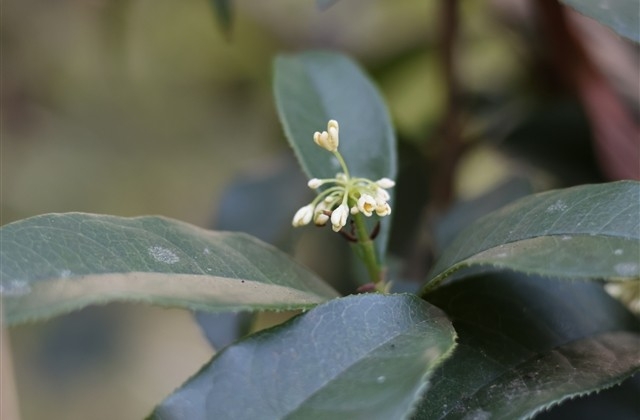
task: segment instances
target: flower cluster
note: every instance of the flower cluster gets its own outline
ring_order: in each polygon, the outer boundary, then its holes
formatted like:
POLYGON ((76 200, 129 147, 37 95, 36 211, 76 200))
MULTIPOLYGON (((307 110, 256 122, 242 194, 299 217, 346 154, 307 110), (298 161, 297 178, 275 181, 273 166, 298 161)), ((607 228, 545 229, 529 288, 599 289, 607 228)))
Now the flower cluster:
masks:
POLYGON ((337 173, 335 178, 322 179, 314 178, 308 181, 308 186, 312 189, 317 189, 322 186, 326 186, 311 203, 301 208, 295 213, 292 223, 294 227, 302 226, 308 224, 312 221, 319 226, 323 226, 330 221, 335 232, 339 231, 346 225, 349 215, 361 213, 365 216, 370 217, 375 213, 379 216, 385 216, 391 214, 391 208, 388 202, 390 195, 386 190, 394 186, 395 182, 385 177, 375 181, 364 178, 352 178, 341 155, 338 150, 339 142, 339 127, 337 121, 330 119, 326 131, 314 133, 313 138, 316 144, 334 154, 342 167, 343 172, 337 173))

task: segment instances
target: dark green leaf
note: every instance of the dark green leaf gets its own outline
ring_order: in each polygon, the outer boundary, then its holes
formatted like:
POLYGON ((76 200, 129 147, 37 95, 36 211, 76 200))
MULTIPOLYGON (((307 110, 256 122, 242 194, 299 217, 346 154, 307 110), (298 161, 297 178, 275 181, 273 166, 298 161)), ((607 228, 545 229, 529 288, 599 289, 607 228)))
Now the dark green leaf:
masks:
MULTIPOLYGON (((278 57, 275 62, 274 87, 277 107, 286 135, 308 177, 331 178, 341 171, 339 164, 332 154, 317 146, 313 140, 313 132, 326 130, 328 120, 335 119, 340 123, 340 151, 348 166, 352 176, 363 177, 375 180, 384 177, 394 179, 396 174, 396 142, 388 112, 378 91, 362 70, 350 59, 341 54, 329 52, 310 52, 302 54, 278 57)), ((388 219, 383 220, 381 231, 375 243, 379 256, 384 255, 390 226, 388 219)))
POLYGON ((227 348, 216 356, 206 367, 157 407, 152 417, 156 419, 279 419, 401 419, 411 410, 429 375, 450 353, 455 345, 455 332, 442 312, 413 295, 389 295, 367 294, 333 300, 274 328, 253 335, 227 348))
POLYGON ((123 218, 111 216, 69 213, 38 216, 6 225, 1 228, 0 274, 5 320, 11 324, 50 317, 92 304, 116 301, 131 301, 212 311, 228 311, 270 309, 282 310, 308 308, 338 295, 313 274, 276 249, 246 234, 208 231, 182 222, 160 217, 123 218))
POLYGON ((215 12, 219 23, 225 35, 229 36, 231 32, 232 23, 233 19, 233 7, 232 0, 210 0, 211 5, 215 12))
POLYGON ((640 369, 640 326, 637 318, 604 291, 601 285, 593 282, 569 282, 510 273, 481 277, 453 283, 440 288, 427 296, 428 300, 445 310, 452 319, 459 336, 457 351, 438 370, 433 379, 432 386, 422 398, 415 419, 510 418, 528 417, 562 400, 606 388, 620 382, 640 369))
POLYGON ((624 280, 638 278, 640 274, 638 258, 640 254, 640 184, 632 180, 613 183, 581 186, 528 196, 480 219, 460 234, 456 240, 447 248, 433 270, 428 288, 432 288, 445 278, 460 269, 471 267, 483 267, 504 268, 541 275, 571 278, 624 280))
POLYGON ((637 0, 618 0, 614 1, 606 0, 560 0, 564 3, 581 13, 592 18, 614 30, 618 34, 636 42, 640 42, 640 8, 637 0))

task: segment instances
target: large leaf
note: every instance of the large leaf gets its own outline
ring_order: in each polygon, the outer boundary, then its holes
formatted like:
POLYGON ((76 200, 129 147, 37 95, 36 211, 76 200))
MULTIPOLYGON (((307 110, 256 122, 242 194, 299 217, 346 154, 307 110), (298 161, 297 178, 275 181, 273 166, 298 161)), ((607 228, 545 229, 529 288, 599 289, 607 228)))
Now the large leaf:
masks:
POLYGON ((185 223, 161 217, 126 218, 76 213, 38 216, 6 225, 0 229, 0 276, 5 320, 11 324, 50 317, 92 304, 116 301, 132 301, 213 311, 228 311, 270 309, 298 309, 312 307, 338 294, 313 274, 276 249, 246 234, 208 231, 185 223))
POLYGON ((614 30, 616 33, 636 42, 640 42, 640 17, 638 0, 561 0, 561 1, 583 14, 592 18, 614 30))
MULTIPOLYGON (((326 130, 327 120, 334 119, 340 123, 340 151, 348 166, 352 176, 364 177, 375 180, 386 177, 394 179, 396 174, 396 142, 388 112, 378 91, 361 69, 350 59, 338 53, 316 51, 295 55, 278 57, 275 62, 274 88, 277 107, 286 135, 308 177, 331 178, 341 171, 339 164, 332 154, 318 147, 313 140, 313 132, 326 130)), ((375 243, 379 256, 384 255, 390 224, 387 217, 382 223, 382 228, 375 243)))
POLYGON ((155 419, 252 419, 328 419, 332 418, 365 419, 401 419, 411 410, 429 375, 450 353, 455 345, 455 333, 446 317, 441 311, 412 295, 388 295, 368 294, 337 299, 324 304, 279 326, 253 335, 223 350, 202 370, 162 403, 151 417, 155 419))
POLYGON ((517 273, 507 273, 455 282, 440 288, 427 297, 429 301, 444 309, 451 318, 459 337, 457 351, 437 370, 431 387, 423 397, 416 414, 415 419, 508 418, 529 417, 542 410, 565 399, 599 390, 619 383, 640 369, 640 327, 638 319, 604 291, 601 285, 593 282, 570 282, 525 276, 517 273))
POLYGON ((432 271, 431 282, 427 287, 431 288, 456 271, 467 267, 485 267, 506 268, 529 273, 568 278, 601 279, 637 279, 640 275, 640 184, 631 180, 613 183, 581 186, 528 196, 480 219, 459 235, 443 254, 432 271))

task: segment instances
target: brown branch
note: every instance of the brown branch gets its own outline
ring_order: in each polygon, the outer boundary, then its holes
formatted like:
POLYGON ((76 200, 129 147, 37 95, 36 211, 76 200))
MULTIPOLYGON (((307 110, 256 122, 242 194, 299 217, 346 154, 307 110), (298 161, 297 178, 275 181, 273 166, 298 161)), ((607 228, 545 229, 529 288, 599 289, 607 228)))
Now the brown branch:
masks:
POLYGON ((610 179, 640 179, 640 128, 593 60, 575 32, 571 22, 568 18, 566 9, 555 0, 531 0, 537 7, 542 33, 549 48, 555 72, 560 76, 566 85, 574 91, 590 121, 594 140, 595 153, 604 174, 610 179))

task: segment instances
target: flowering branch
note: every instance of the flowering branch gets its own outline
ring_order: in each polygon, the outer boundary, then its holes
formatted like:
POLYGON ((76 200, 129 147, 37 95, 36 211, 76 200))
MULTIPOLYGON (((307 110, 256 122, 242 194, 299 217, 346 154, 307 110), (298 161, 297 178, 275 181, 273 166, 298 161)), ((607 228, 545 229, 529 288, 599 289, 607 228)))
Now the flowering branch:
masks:
MULTIPOLYGON (((364 217, 371 217, 374 213, 381 218, 391 213, 391 208, 388 202, 390 195, 386 190, 394 186, 395 182, 388 178, 382 178, 376 181, 365 178, 351 176, 343 157, 338 150, 339 142, 339 126, 337 121, 329 120, 326 131, 314 133, 313 139, 316 144, 334 154, 338 161, 343 172, 337 173, 334 178, 321 179, 315 178, 309 180, 308 185, 310 189, 317 189, 323 186, 327 187, 319 193, 311 203, 299 209, 295 214, 292 221, 294 227, 306 225, 312 221, 319 226, 324 226, 330 221, 334 232, 341 232, 346 225, 351 214, 355 228, 355 239, 360 250, 359 254, 367 267, 370 279, 379 291, 384 291, 384 282, 382 278, 380 265, 376 258, 371 235, 367 230, 364 217)), ((353 239, 353 234, 348 236, 353 239)))

